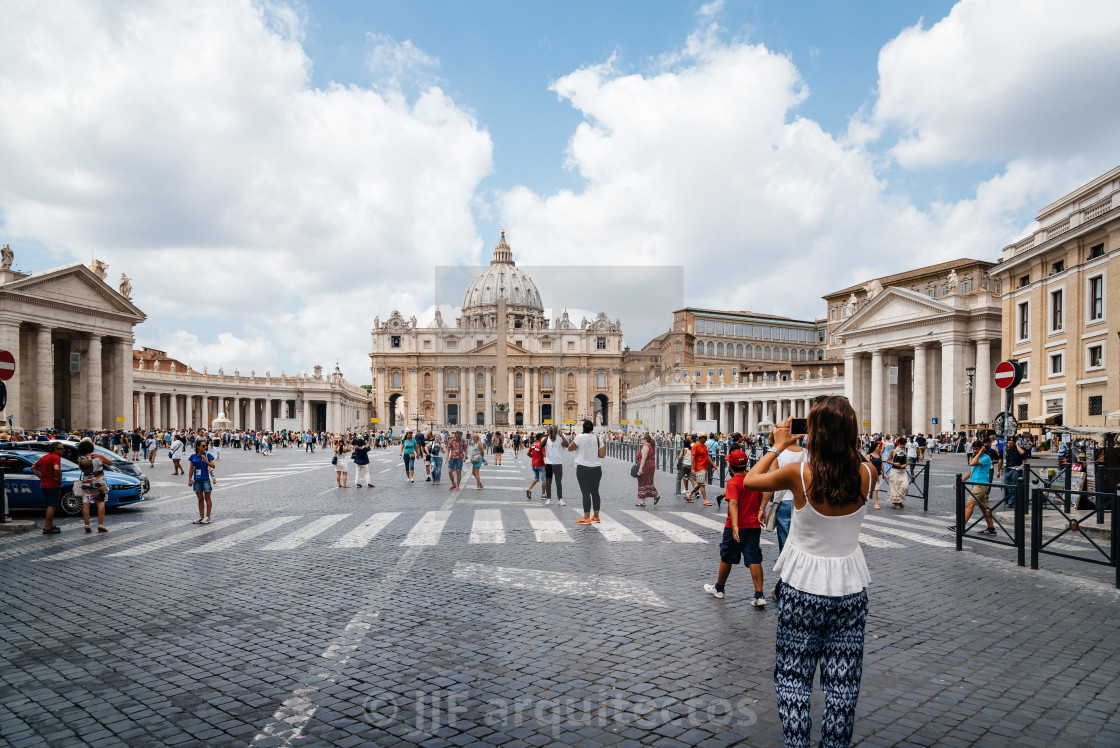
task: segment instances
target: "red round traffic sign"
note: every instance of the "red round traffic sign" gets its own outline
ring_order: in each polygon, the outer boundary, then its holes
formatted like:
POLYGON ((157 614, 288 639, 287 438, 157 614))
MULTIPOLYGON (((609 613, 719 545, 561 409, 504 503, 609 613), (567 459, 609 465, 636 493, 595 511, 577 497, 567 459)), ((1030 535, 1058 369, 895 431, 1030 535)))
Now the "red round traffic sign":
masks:
POLYGON ((1003 389, 1016 386, 1018 378, 1018 368, 1013 362, 1007 361, 1003 361, 995 367, 994 376, 994 381, 997 387, 1003 389))
POLYGON ((15 360, 13 354, 8 351, 0 351, 0 381, 6 381, 12 378, 15 372, 15 360))

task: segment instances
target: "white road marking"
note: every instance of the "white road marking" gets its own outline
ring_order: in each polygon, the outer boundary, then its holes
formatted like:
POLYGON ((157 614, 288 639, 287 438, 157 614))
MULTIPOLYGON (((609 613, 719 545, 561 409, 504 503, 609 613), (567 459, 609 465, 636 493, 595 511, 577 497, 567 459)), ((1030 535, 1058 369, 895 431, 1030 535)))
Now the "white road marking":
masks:
POLYGON ((904 546, 895 542, 875 537, 864 533, 860 533, 859 538, 859 542, 872 547, 890 549, 899 548, 903 548, 904 546))
POLYGON ((380 473, 384 473, 389 471, 393 469, 393 467, 391 466, 380 471, 380 473))
POLYGON ((350 516, 350 514, 338 514, 334 515, 327 515, 315 520, 296 531, 265 546, 261 550, 268 551, 291 550, 297 548, 310 539, 320 534, 342 520, 350 516))
POLYGON ((283 525, 301 518, 298 516, 282 516, 273 518, 262 523, 184 552, 190 554, 209 553, 228 549, 242 542, 267 533, 283 525))
MULTIPOLYGON (((337 683, 350 659, 350 655, 357 649, 379 615, 378 609, 393 592, 399 589, 400 582, 406 578, 420 553, 419 546, 406 549, 396 566, 369 593, 342 633, 320 655, 322 663, 313 667, 302 682, 274 713, 271 719, 253 739, 253 745, 277 739, 286 744, 300 737, 306 724, 318 710, 311 698, 326 686, 337 683)), ((441 512, 449 515, 457 494, 452 494, 441 507, 441 512)))
MULTIPOLYGON (((37 532, 14 534, 4 539, 9 543, 16 541, 27 541, 17 546, 10 547, 0 553, 0 560, 11 557, 19 556, 43 549, 54 549, 86 539, 86 535, 83 531, 81 523, 71 523, 62 518, 56 517, 61 530, 61 534, 49 536, 49 538, 32 540, 32 538, 41 538, 41 531, 37 532)), ((126 523, 114 523, 110 534, 125 532, 133 528, 145 525, 141 522, 128 522, 126 523)))
MULTIPOLYGON (((704 527, 722 532, 725 527, 725 521, 716 520, 709 517, 688 512, 671 512, 671 514, 704 527)), ((759 538, 760 545, 766 546, 775 545, 776 541, 770 540, 764 535, 759 538)))
POLYGON ((518 481, 523 483, 524 478, 517 476, 498 476, 490 475, 484 477, 488 480, 518 481))
POLYGON ((80 547, 34 560, 41 561, 56 561, 67 560, 100 551, 106 548, 113 547, 161 532, 166 532, 169 528, 182 524, 178 522, 173 523, 165 523, 145 529, 127 533, 123 535, 114 535, 112 525, 109 533, 103 537, 96 537, 102 535, 94 531, 94 537, 87 538, 90 542, 80 547))
POLYGON ((475 510, 473 523, 469 539, 469 543, 486 544, 498 544, 505 543, 506 539, 500 509, 475 510))
POLYGON ((568 534, 564 526, 549 509, 541 508, 528 508, 524 510, 533 528, 537 542, 572 542, 572 538, 568 534))
POLYGON ((450 515, 450 511, 429 511, 422 517, 410 531, 401 545, 406 546, 432 546, 437 544, 444 526, 450 515))
POLYGON ((401 512, 381 512, 373 515, 359 526, 345 535, 333 544, 331 548, 349 548, 366 547, 370 541, 374 537, 395 518, 400 516, 401 512))
POLYGON ((634 510, 624 510, 625 513, 641 522, 666 535, 672 542, 681 543, 705 543, 706 541, 690 531, 673 524, 653 515, 634 510))
POLYGON ((457 562, 452 577, 462 582, 506 589, 545 593, 570 598, 593 598, 617 600, 656 607, 669 607, 657 595, 644 584, 633 579, 504 567, 487 566, 473 563, 457 562))
POLYGON ((927 536, 894 527, 889 525, 900 525, 906 528, 905 524, 882 518, 866 517, 864 524, 864 528, 914 541, 918 543, 935 547, 948 548, 955 548, 955 542, 935 539, 927 536))
MULTIPOLYGON (((601 512, 599 523, 592 523, 592 526, 600 532, 606 540, 620 542, 640 542, 642 539, 635 533, 612 518, 601 512)), ((576 507, 569 507, 574 511, 577 516, 582 516, 582 510, 576 507)))
POLYGON ((180 533, 131 547, 124 550, 109 554, 109 557, 129 557, 141 555, 193 538, 209 535, 220 530, 227 529, 234 524, 240 523, 248 520, 250 518, 224 518, 213 522, 202 529, 191 527, 184 527, 184 531, 180 533))

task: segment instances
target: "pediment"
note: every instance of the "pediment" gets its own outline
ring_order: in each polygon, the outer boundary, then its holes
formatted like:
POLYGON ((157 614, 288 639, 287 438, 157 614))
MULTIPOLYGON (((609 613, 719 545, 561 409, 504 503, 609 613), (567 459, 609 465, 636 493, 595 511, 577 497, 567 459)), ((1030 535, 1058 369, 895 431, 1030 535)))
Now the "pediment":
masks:
POLYGON ((930 318, 958 311, 953 307, 922 294, 906 289, 891 287, 879 294, 865 306, 838 326, 834 332, 838 336, 850 335, 863 329, 880 328, 892 325, 930 318))
POLYGON ((19 294, 64 304, 73 304, 91 312, 106 312, 135 317, 139 322, 147 316, 128 299, 112 288, 84 265, 72 265, 35 274, 3 285, 0 292, 19 294))
MULTIPOLYGON (((470 350, 469 354, 497 355, 497 341, 490 341, 485 344, 470 350)), ((527 349, 523 348, 507 340, 506 347, 507 355, 516 354, 527 354, 532 353, 527 349)))

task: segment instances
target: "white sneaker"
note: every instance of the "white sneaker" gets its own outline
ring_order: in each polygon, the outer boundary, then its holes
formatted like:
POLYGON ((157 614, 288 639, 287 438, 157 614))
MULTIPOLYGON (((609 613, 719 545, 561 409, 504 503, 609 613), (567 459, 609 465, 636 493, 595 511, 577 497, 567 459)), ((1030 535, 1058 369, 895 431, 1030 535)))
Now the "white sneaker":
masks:
POLYGON ((192 524, 204 524, 204 518, 200 518, 193 521, 192 524))
POLYGON ((765 608, 767 605, 765 598, 754 598, 751 603, 752 606, 758 608, 765 608))
POLYGON ((704 591, 712 595, 718 599, 722 599, 725 597, 724 592, 720 591, 716 589, 715 585, 709 584, 704 584, 704 591))
POLYGON ((558 505, 562 506, 566 506, 566 504, 564 500, 562 499, 558 499, 558 505))
POLYGON ((544 501, 544 505, 547 506, 551 505, 551 499, 545 499, 544 501))
POLYGON ((209 524, 211 523, 211 519, 210 517, 206 517, 200 520, 200 524, 209 524))

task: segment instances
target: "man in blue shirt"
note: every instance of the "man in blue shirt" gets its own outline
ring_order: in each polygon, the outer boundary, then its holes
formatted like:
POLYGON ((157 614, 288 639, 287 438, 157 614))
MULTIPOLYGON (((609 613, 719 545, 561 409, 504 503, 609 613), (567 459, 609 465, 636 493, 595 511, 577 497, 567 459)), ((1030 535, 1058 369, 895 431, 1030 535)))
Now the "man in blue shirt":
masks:
MULTIPOLYGON (((987 535, 997 535, 988 505, 987 496, 991 480, 992 459, 984 441, 978 440, 973 444, 972 455, 969 462, 971 470, 966 487, 967 498, 964 520, 966 527, 976 506, 981 506, 988 527, 978 532, 987 535)), ((948 527, 953 533, 957 531, 957 525, 952 525, 948 527)))

